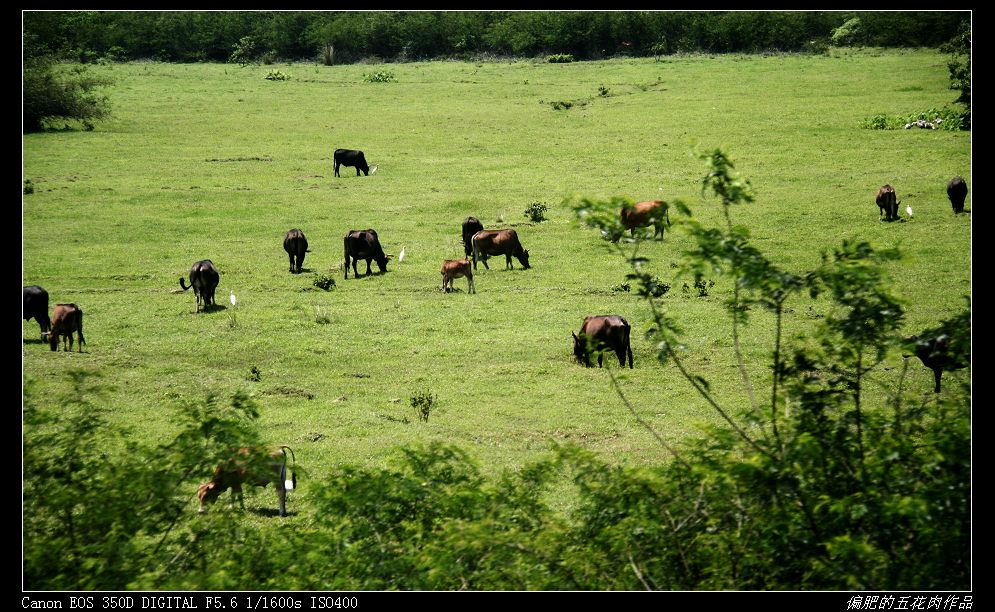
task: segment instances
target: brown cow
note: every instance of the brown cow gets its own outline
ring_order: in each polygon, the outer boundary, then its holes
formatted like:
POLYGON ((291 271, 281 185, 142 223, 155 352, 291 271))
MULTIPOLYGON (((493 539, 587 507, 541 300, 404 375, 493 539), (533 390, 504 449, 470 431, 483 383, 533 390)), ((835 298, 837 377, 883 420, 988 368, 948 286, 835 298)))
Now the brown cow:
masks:
POLYGON ((951 203, 952 207, 954 213, 962 213, 964 209, 964 205, 968 190, 965 180, 959 176, 951 179, 948 184, 947 189, 948 197, 951 203))
POLYGON ((468 282, 468 293, 475 293, 473 274, 470 261, 467 259, 462 260, 445 260, 441 268, 440 272, 442 276, 442 288, 443 292, 452 291, 454 278, 466 277, 468 282))
POLYGON ((615 315, 590 315, 585 318, 579 334, 572 334, 574 339, 574 353, 578 362, 582 363, 587 367, 591 367, 590 358, 590 352, 598 351, 598 365, 602 368, 604 350, 613 350, 619 359, 621 367, 625 367, 627 355, 630 369, 634 368, 630 340, 631 327, 623 317, 615 315))
POLYGON ((885 221, 895 221, 899 219, 898 212, 900 201, 897 201, 896 193, 894 188, 887 183, 879 189, 876 195, 876 202, 879 207, 879 219, 882 213, 885 215, 885 221))
MULTIPOLYGON (((635 228, 654 225, 654 239, 658 234, 663 240, 664 223, 670 227, 669 208, 666 202, 656 200, 639 202, 630 207, 623 207, 620 212, 620 219, 624 229, 630 230, 632 236, 635 237, 635 228)), ((620 236, 614 237, 613 242, 617 242, 620 236)))
POLYGON ((60 337, 63 338, 63 346, 65 351, 71 351, 73 344, 73 332, 77 334, 78 338, 79 352, 83 352, 84 339, 82 329, 83 311, 74 304, 57 304, 50 319, 50 330, 48 334, 48 340, 52 351, 58 351, 60 337))
POLYGON ((494 256, 502 254, 506 256, 506 269, 513 268, 512 256, 517 257, 524 269, 529 269, 529 252, 522 247, 516 232, 512 228, 503 230, 482 230, 473 235, 471 240, 473 252, 473 266, 476 271, 478 259, 482 259, 486 269, 490 270, 485 256, 494 256))
POLYGON ((283 243, 284 249, 288 254, 290 262, 290 273, 301 273, 304 259, 308 250, 308 242, 303 232, 298 229, 292 229, 286 233, 283 243))
POLYGON ((291 459, 295 462, 294 454, 290 446, 282 445, 273 450, 242 447, 235 453, 235 457, 218 466, 209 482, 200 484, 197 495, 200 502, 200 513, 207 513, 206 504, 215 502, 220 494, 230 489, 230 507, 236 494, 242 509, 245 509, 241 486, 245 483, 264 487, 272 481, 278 495, 280 516, 286 516, 286 490, 296 488, 296 476, 292 465, 289 482, 287 478, 287 451, 290 451, 291 459))

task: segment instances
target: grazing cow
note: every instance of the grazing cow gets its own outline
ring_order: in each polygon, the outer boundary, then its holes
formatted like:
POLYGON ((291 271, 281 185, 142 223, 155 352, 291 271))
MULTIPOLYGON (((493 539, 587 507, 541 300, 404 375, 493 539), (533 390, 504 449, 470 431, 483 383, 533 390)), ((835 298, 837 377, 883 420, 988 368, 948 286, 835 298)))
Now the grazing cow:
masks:
POLYGON ((879 189, 876 195, 876 202, 879 207, 879 218, 883 213, 886 221, 895 221, 899 219, 898 212, 898 208, 900 203, 897 199, 896 192, 892 186, 886 184, 879 189))
POLYGON ((308 251, 308 242, 303 232, 298 229, 292 229, 286 233, 283 243, 284 248, 289 256, 291 273, 300 273, 301 271, 306 252, 308 251))
POLYGON ((84 340, 82 328, 83 324, 83 311, 74 304, 57 304, 51 316, 51 327, 47 337, 52 351, 58 351, 60 338, 63 338, 63 350, 71 352, 73 344, 73 333, 77 333, 78 339, 79 352, 83 351, 84 340))
POLYGON ((970 365, 970 353, 957 350, 951 344, 951 338, 948 334, 942 333, 935 335, 925 331, 922 336, 912 336, 906 339, 907 343, 914 347, 915 354, 927 368, 933 370, 935 383, 934 392, 939 394, 941 387, 941 377, 943 371, 951 371, 957 369, 961 369, 970 365))
MULTIPOLYGON (((624 229, 629 229, 633 238, 635 234, 635 228, 654 225, 654 239, 658 234, 663 240, 664 224, 670 227, 669 208, 666 202, 657 200, 640 202, 631 207, 623 207, 620 212, 620 218, 624 229)), ((617 242, 620 236, 614 237, 613 242, 617 242)))
POLYGON ((41 287, 36 285, 22 287, 23 305, 22 315, 24 320, 27 321, 33 318, 40 324, 41 341, 45 341, 45 337, 51 326, 48 312, 49 298, 47 291, 41 287))
POLYGON ((348 166, 356 168, 356 175, 359 176, 361 170, 367 177, 369 174, 369 166, 367 163, 363 152, 358 150, 336 149, 333 156, 334 162, 334 176, 340 176, 340 165, 348 166))
POLYGON ((471 242, 472 238, 475 233, 484 229, 483 225, 478 218, 470 216, 465 219, 462 225, 462 238, 466 257, 469 259, 472 254, 472 246, 471 242))
POLYGON ((953 209, 954 213, 963 213, 966 196, 968 192, 968 188, 964 179, 958 176, 950 180, 947 187, 947 193, 953 209))
POLYGON ((351 259, 355 277, 358 278, 357 261, 364 258, 367 266, 366 276, 371 275, 371 259, 376 261, 381 273, 385 273, 390 256, 385 255, 379 242, 377 232, 371 228, 366 230, 352 230, 344 237, 345 277, 347 279, 351 259))
POLYGON ((524 269, 529 269, 529 252, 522 247, 516 232, 512 228, 503 230, 482 230, 475 233, 471 239, 473 254, 473 265, 475 271, 478 259, 482 259, 486 269, 490 270, 485 256, 495 256, 503 254, 506 256, 506 269, 513 268, 512 256, 517 257, 524 269))
POLYGON ((235 453, 235 457, 218 466, 209 482, 200 484, 197 493, 200 504, 199 513, 207 513, 206 504, 215 502, 221 493, 230 489, 231 506, 237 494, 241 508, 245 509, 241 486, 245 483, 263 487, 273 481, 279 501, 279 516, 286 516, 286 490, 296 488, 296 475, 291 465, 289 488, 287 484, 287 450, 295 464, 294 454, 290 446, 282 445, 273 450, 241 448, 235 453))
POLYGON ((598 351, 598 366, 602 367, 604 350, 613 350, 620 360, 620 364, 624 369, 627 355, 630 369, 634 368, 630 341, 630 325, 623 317, 615 315, 590 315, 585 318, 579 334, 572 334, 574 339, 574 352, 576 359, 587 367, 591 367, 590 358, 590 352, 598 351))
POLYGON ((209 306, 215 304, 214 296, 216 288, 219 282, 219 272, 211 260, 207 259, 196 262, 192 265, 190 272, 190 288, 184 284, 184 279, 180 277, 180 284, 183 291, 193 288, 196 299, 196 311, 200 312, 201 301, 203 300, 205 312, 209 306))
POLYGON ((463 260, 445 260, 440 271, 442 278, 442 291, 452 291, 454 278, 466 277, 468 282, 468 293, 475 293, 473 275, 470 262, 467 258, 463 260))

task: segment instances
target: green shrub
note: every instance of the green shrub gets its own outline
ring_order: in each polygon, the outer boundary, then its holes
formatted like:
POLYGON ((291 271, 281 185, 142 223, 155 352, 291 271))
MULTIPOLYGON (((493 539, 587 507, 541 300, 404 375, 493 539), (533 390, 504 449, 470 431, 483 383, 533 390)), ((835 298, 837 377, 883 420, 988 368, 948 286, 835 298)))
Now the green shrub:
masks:
POLYGON ((34 186, 31 179, 25 179, 23 189, 23 194, 25 195, 34 194, 34 186))
POLYGON ((418 417, 422 421, 427 422, 437 399, 435 395, 428 391, 417 393, 410 398, 411 405, 415 410, 418 417))
POLYGON ((253 37, 249 36, 243 36, 238 42, 233 45, 233 50, 228 59, 229 63, 237 63, 244 67, 257 63, 256 58, 257 54, 256 47, 256 43, 253 37))
POLYGON ((335 280, 330 276, 326 274, 318 274, 313 281, 314 286, 327 291, 335 287, 335 280))
POLYGON ((384 83, 395 82, 396 78, 393 72, 388 70, 378 70, 369 74, 365 74, 363 79, 365 82, 376 83, 384 83))
POLYGON ((23 69, 23 129, 25 133, 42 130, 47 122, 57 121, 80 122, 86 130, 92 130, 94 121, 106 118, 110 115, 109 102, 106 96, 98 94, 94 89, 111 84, 110 79, 89 76, 86 68, 81 66, 72 67, 58 64, 48 57, 39 57, 26 60, 23 69))
POLYGON ((548 208, 545 202, 534 201, 524 211, 524 215, 534 223, 538 223, 546 220, 545 214, 548 208))
POLYGON ((278 70, 270 70, 268 74, 264 77, 266 80, 281 81, 289 80, 291 78, 289 75, 278 70))
POLYGON ((573 54, 552 54, 548 55, 546 59, 548 63, 570 63, 575 61, 573 54))

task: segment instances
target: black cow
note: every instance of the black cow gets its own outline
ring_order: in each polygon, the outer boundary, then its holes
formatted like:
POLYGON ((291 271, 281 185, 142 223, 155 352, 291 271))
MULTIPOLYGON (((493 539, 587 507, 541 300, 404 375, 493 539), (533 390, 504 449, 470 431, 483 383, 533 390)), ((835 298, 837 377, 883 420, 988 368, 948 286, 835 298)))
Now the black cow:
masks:
POLYGON ((879 189, 876 195, 876 202, 879 207, 879 218, 884 213, 886 221, 895 221, 899 220, 898 209, 900 203, 897 199, 896 193, 894 188, 887 183, 879 189))
POLYGON ((197 496, 200 502, 199 513, 207 513, 206 505, 212 503, 226 490, 231 490, 230 498, 237 496, 243 509, 242 485, 246 483, 264 487, 272 481, 278 496, 280 516, 286 516, 286 490, 296 488, 296 476, 292 467, 288 479, 287 460, 287 450, 295 463, 293 451, 289 446, 282 445, 273 450, 258 448, 252 449, 245 447, 239 449, 232 458, 217 467, 210 481, 199 485, 197 496))
POLYGON ((964 179, 958 176, 950 180, 947 187, 947 193, 954 213, 963 213, 965 200, 968 192, 968 188, 964 179))
POLYGON ((385 255, 378 238, 376 231, 372 229, 365 230, 351 230, 344 238, 345 278, 348 279, 348 269, 351 261, 354 272, 354 276, 358 278, 357 261, 364 258, 367 266, 366 276, 371 274, 371 260, 376 260, 381 274, 385 273, 387 264, 390 257, 385 255))
POLYGON ((631 327, 623 317, 615 315, 590 315, 585 318, 579 334, 573 334, 574 344, 574 353, 577 361, 591 368, 590 353, 598 350, 598 365, 602 368, 604 350, 613 350, 620 360, 620 364, 624 369, 627 355, 630 369, 634 368, 630 340, 631 327))
POLYGON ((475 233, 484 229, 483 225, 478 218, 470 216, 465 219, 462 225, 462 238, 466 257, 469 258, 472 254, 472 248, 471 239, 475 233))
POLYGON ((935 384, 934 392, 939 394, 941 387, 941 377, 943 371, 951 371, 957 369, 961 369, 970 365, 970 353, 959 350, 965 348, 952 346, 951 337, 947 334, 926 331, 920 336, 912 336, 906 339, 907 344, 913 347, 916 355, 926 367, 933 371, 935 384))
POLYGON ((290 273, 300 273, 301 271, 306 252, 308 251, 308 242, 303 232, 298 229, 292 229, 286 233, 283 243, 285 251, 289 254, 290 268, 290 273))
POLYGON ((25 322, 33 318, 40 324, 41 341, 45 340, 46 333, 50 330, 51 326, 50 318, 48 313, 49 297, 47 291, 41 287, 36 285, 22 287, 23 305, 22 314, 25 322))
POLYGON ((486 256, 494 256, 502 254, 506 256, 506 269, 513 268, 512 256, 518 258, 524 269, 529 269, 529 252, 523 248, 514 229, 506 229, 504 230, 482 230, 473 235, 471 240, 473 252, 473 262, 475 271, 478 259, 482 259, 486 269, 489 269, 486 256))
POLYGON ((64 350, 71 351, 73 344, 73 333, 77 333, 79 350, 82 353, 85 342, 82 329, 83 311, 74 304, 57 304, 51 317, 51 329, 48 335, 51 351, 58 351, 60 337, 63 342, 64 350))
POLYGON ((359 176, 361 170, 367 177, 369 174, 369 168, 363 152, 358 150, 336 149, 333 156, 334 160, 334 176, 340 176, 340 165, 348 166, 356 168, 356 175, 359 176))
POLYGON ((209 306, 215 304, 214 296, 216 288, 219 282, 220 275, 217 269, 211 260, 207 259, 196 262, 192 265, 190 272, 190 287, 185 286, 184 279, 180 277, 180 284, 183 291, 193 288, 197 303, 196 311, 200 312, 201 301, 203 300, 205 312, 209 306))

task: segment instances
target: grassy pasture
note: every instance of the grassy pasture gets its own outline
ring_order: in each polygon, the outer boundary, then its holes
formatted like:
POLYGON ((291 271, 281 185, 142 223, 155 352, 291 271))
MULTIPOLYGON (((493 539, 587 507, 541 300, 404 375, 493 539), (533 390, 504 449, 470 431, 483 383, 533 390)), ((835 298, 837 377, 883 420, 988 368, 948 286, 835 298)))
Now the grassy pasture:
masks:
MULTIPOLYGON (((620 313, 632 323, 635 369, 624 373, 623 389, 641 415, 672 443, 697 433, 699 425, 720 420, 670 366, 660 366, 643 334, 649 320, 648 307, 632 294, 612 291, 628 269, 592 231, 576 226, 562 200, 568 195, 684 198, 702 221, 719 223, 718 201, 699 195, 704 166, 688 151, 722 145, 755 188, 756 202, 733 212, 770 258, 799 273, 819 264, 820 252, 849 237, 903 249, 907 257, 891 267, 896 293, 906 301, 908 334, 958 312, 970 287, 970 215, 953 216, 944 191, 947 179, 962 174, 972 188, 970 133, 925 130, 873 131, 858 127, 864 117, 941 107, 953 99, 944 55, 932 51, 837 51, 829 56, 692 56, 563 64, 434 62, 390 65, 394 83, 364 83, 373 66, 278 66, 291 81, 264 80, 271 67, 129 63, 91 68, 116 80, 108 90, 115 116, 90 132, 48 132, 24 137, 24 173, 36 190, 22 199, 23 284, 41 284, 55 302, 75 302, 85 310, 86 353, 53 353, 40 343, 35 321, 22 325, 24 377, 36 380, 39 401, 57 403, 72 387, 62 372, 73 367, 99 374, 113 419, 151 442, 173 434, 172 409, 178 402, 243 389, 256 394, 266 439, 291 445, 312 479, 338 463, 385 464, 401 445, 433 440, 457 443, 477 457, 486 474, 521 465, 556 442, 573 441, 614 461, 648 465, 667 457, 618 400, 605 372, 574 363, 570 336, 588 313, 620 313), (460 223, 468 215, 478 216, 487 228, 516 227, 534 268, 506 271, 498 259, 475 277, 478 294, 440 292, 440 262, 461 256, 460 223), (387 253, 407 252, 403 262, 391 261, 386 275, 342 279, 342 237, 348 229, 376 228, 387 253), (179 294, 178 278, 204 257, 219 266, 218 310, 195 315, 193 293, 179 294), (886 182, 915 210, 911 222, 880 224, 873 193, 886 182), (290 275, 281 237, 293 226, 305 231, 311 246, 302 275, 290 275), (378 173, 357 179, 351 167, 332 177, 332 150, 361 148, 378 173), (424 390, 438 396, 428 422, 418 421, 408 398, 424 390), (548 221, 532 225, 522 211, 534 200, 549 203, 548 221), (334 275, 338 287, 326 293, 311 284, 318 272, 334 275)), ((685 328, 689 362, 732 407, 744 402, 722 303, 730 288, 720 277, 706 298, 683 294, 673 268, 688 241, 676 232, 643 248, 659 277, 673 285, 662 304, 685 328)), ((750 372, 761 384, 769 356, 770 319, 758 312, 743 337, 750 372)), ((818 323, 827 302, 798 298, 785 319, 791 336, 818 323)), ((909 383, 924 394, 932 392, 932 374, 914 360, 909 383)), ((874 374, 880 392, 897 384, 897 369, 874 374)), ((291 511, 307 511, 307 484, 289 500, 291 511)), ((275 501, 269 491, 248 501, 271 508, 275 501)))

